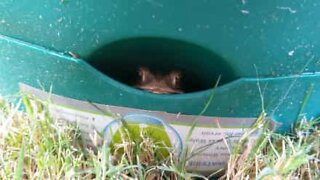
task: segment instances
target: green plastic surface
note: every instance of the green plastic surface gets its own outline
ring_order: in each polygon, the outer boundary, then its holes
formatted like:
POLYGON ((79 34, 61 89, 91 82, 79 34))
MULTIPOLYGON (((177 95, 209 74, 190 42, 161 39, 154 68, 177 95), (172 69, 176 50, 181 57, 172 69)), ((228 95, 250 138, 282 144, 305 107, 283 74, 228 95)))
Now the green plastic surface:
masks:
POLYGON ((177 113, 198 114, 203 108, 219 75, 222 75, 221 85, 217 88, 214 100, 204 115, 228 117, 256 117, 261 111, 261 100, 257 82, 258 76, 267 114, 284 125, 279 130, 287 130, 296 119, 308 90, 312 88, 309 100, 301 113, 306 113, 310 117, 319 116, 319 79, 320 62, 319 53, 320 23, 318 22, 320 2, 293 0, 244 1, 222 0, 218 1, 202 0, 137 0, 133 1, 123 0, 98 0, 94 1, 72 0, 50 1, 52 0, 19 1, 3 0, 0 5, 0 94, 6 96, 18 93, 18 83, 23 82, 40 88, 39 82, 45 87, 53 86, 53 93, 73 98, 107 104, 177 113), (132 73, 134 68, 142 63, 161 69, 179 68, 185 71, 194 92, 181 95, 156 95, 137 90, 115 80, 130 84, 130 76, 124 73, 132 73), (79 55, 80 59, 71 58, 66 52, 71 52, 79 55))

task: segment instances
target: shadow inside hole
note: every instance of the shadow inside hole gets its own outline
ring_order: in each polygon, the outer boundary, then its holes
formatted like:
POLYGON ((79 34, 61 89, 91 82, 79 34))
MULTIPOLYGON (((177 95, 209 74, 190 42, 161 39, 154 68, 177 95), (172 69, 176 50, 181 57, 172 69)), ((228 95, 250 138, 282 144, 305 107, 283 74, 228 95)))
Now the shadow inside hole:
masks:
POLYGON ((182 88, 184 92, 192 92, 204 90, 211 88, 214 86, 219 76, 221 75, 221 79, 219 85, 223 85, 236 79, 234 71, 227 62, 227 61, 206 48, 190 43, 178 40, 162 38, 143 37, 145 38, 133 38, 117 41, 106 45, 96 50, 87 58, 89 63, 99 71, 116 80, 131 86, 134 86, 138 79, 138 68, 142 66, 148 67, 153 71, 164 73, 174 70, 178 70, 182 72, 182 88))

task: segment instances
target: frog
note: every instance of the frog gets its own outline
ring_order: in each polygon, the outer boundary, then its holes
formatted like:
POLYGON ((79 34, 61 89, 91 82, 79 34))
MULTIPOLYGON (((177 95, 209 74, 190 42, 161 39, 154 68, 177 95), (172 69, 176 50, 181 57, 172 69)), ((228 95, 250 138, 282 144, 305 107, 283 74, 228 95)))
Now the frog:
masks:
POLYGON ((142 66, 138 68, 138 78, 137 82, 134 86, 137 88, 141 90, 147 91, 156 94, 179 94, 184 93, 181 87, 182 74, 181 71, 177 70, 172 70, 166 73, 162 73, 151 71, 148 67, 142 66))

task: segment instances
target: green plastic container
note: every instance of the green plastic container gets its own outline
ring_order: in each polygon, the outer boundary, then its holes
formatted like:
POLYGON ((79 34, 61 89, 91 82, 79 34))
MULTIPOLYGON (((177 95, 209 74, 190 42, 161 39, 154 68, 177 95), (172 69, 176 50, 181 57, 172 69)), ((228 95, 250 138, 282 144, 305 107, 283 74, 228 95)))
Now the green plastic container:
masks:
POLYGON ((18 83, 24 83, 39 88, 53 86, 52 93, 76 99, 111 105, 194 115, 200 114, 205 105, 220 74, 221 76, 220 84, 215 90, 215 97, 204 115, 219 117, 257 117, 264 107, 268 116, 281 124, 279 131, 288 130, 301 114, 310 118, 320 116, 320 86, 319 35, 320 26, 318 21, 320 2, 302 1, 296 0, 240 1, 226 0, 222 1, 196 0, 138 0, 134 1, 116 0, 77 1, 71 0, 58 1, 44 0, 36 0, 32 2, 25 0, 16 1, 3 0, 0 4, 0 95, 9 97, 19 92, 18 83), (187 93, 176 95, 155 95, 130 87, 131 78, 138 65, 147 65, 162 70, 173 68, 182 69, 188 84, 187 93), (70 55, 76 55, 80 58, 75 58, 70 55))

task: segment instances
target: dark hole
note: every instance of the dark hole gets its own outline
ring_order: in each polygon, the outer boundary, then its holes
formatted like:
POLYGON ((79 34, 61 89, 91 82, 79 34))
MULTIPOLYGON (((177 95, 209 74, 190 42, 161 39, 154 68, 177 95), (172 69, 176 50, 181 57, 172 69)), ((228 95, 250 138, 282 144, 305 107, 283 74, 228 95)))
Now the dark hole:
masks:
POLYGON ((164 38, 156 38, 147 37, 143 38, 134 38, 117 41, 106 45, 93 52, 88 58, 88 63, 90 64, 98 70, 110 77, 121 82, 131 86, 139 79, 137 71, 139 67, 144 66, 150 68, 150 70, 164 74, 173 70, 179 70, 182 74, 182 87, 184 92, 192 92, 204 90, 211 88, 214 86, 219 76, 221 75, 220 86, 236 79, 234 72, 225 59, 222 58, 207 49, 197 45, 183 41, 164 38))

